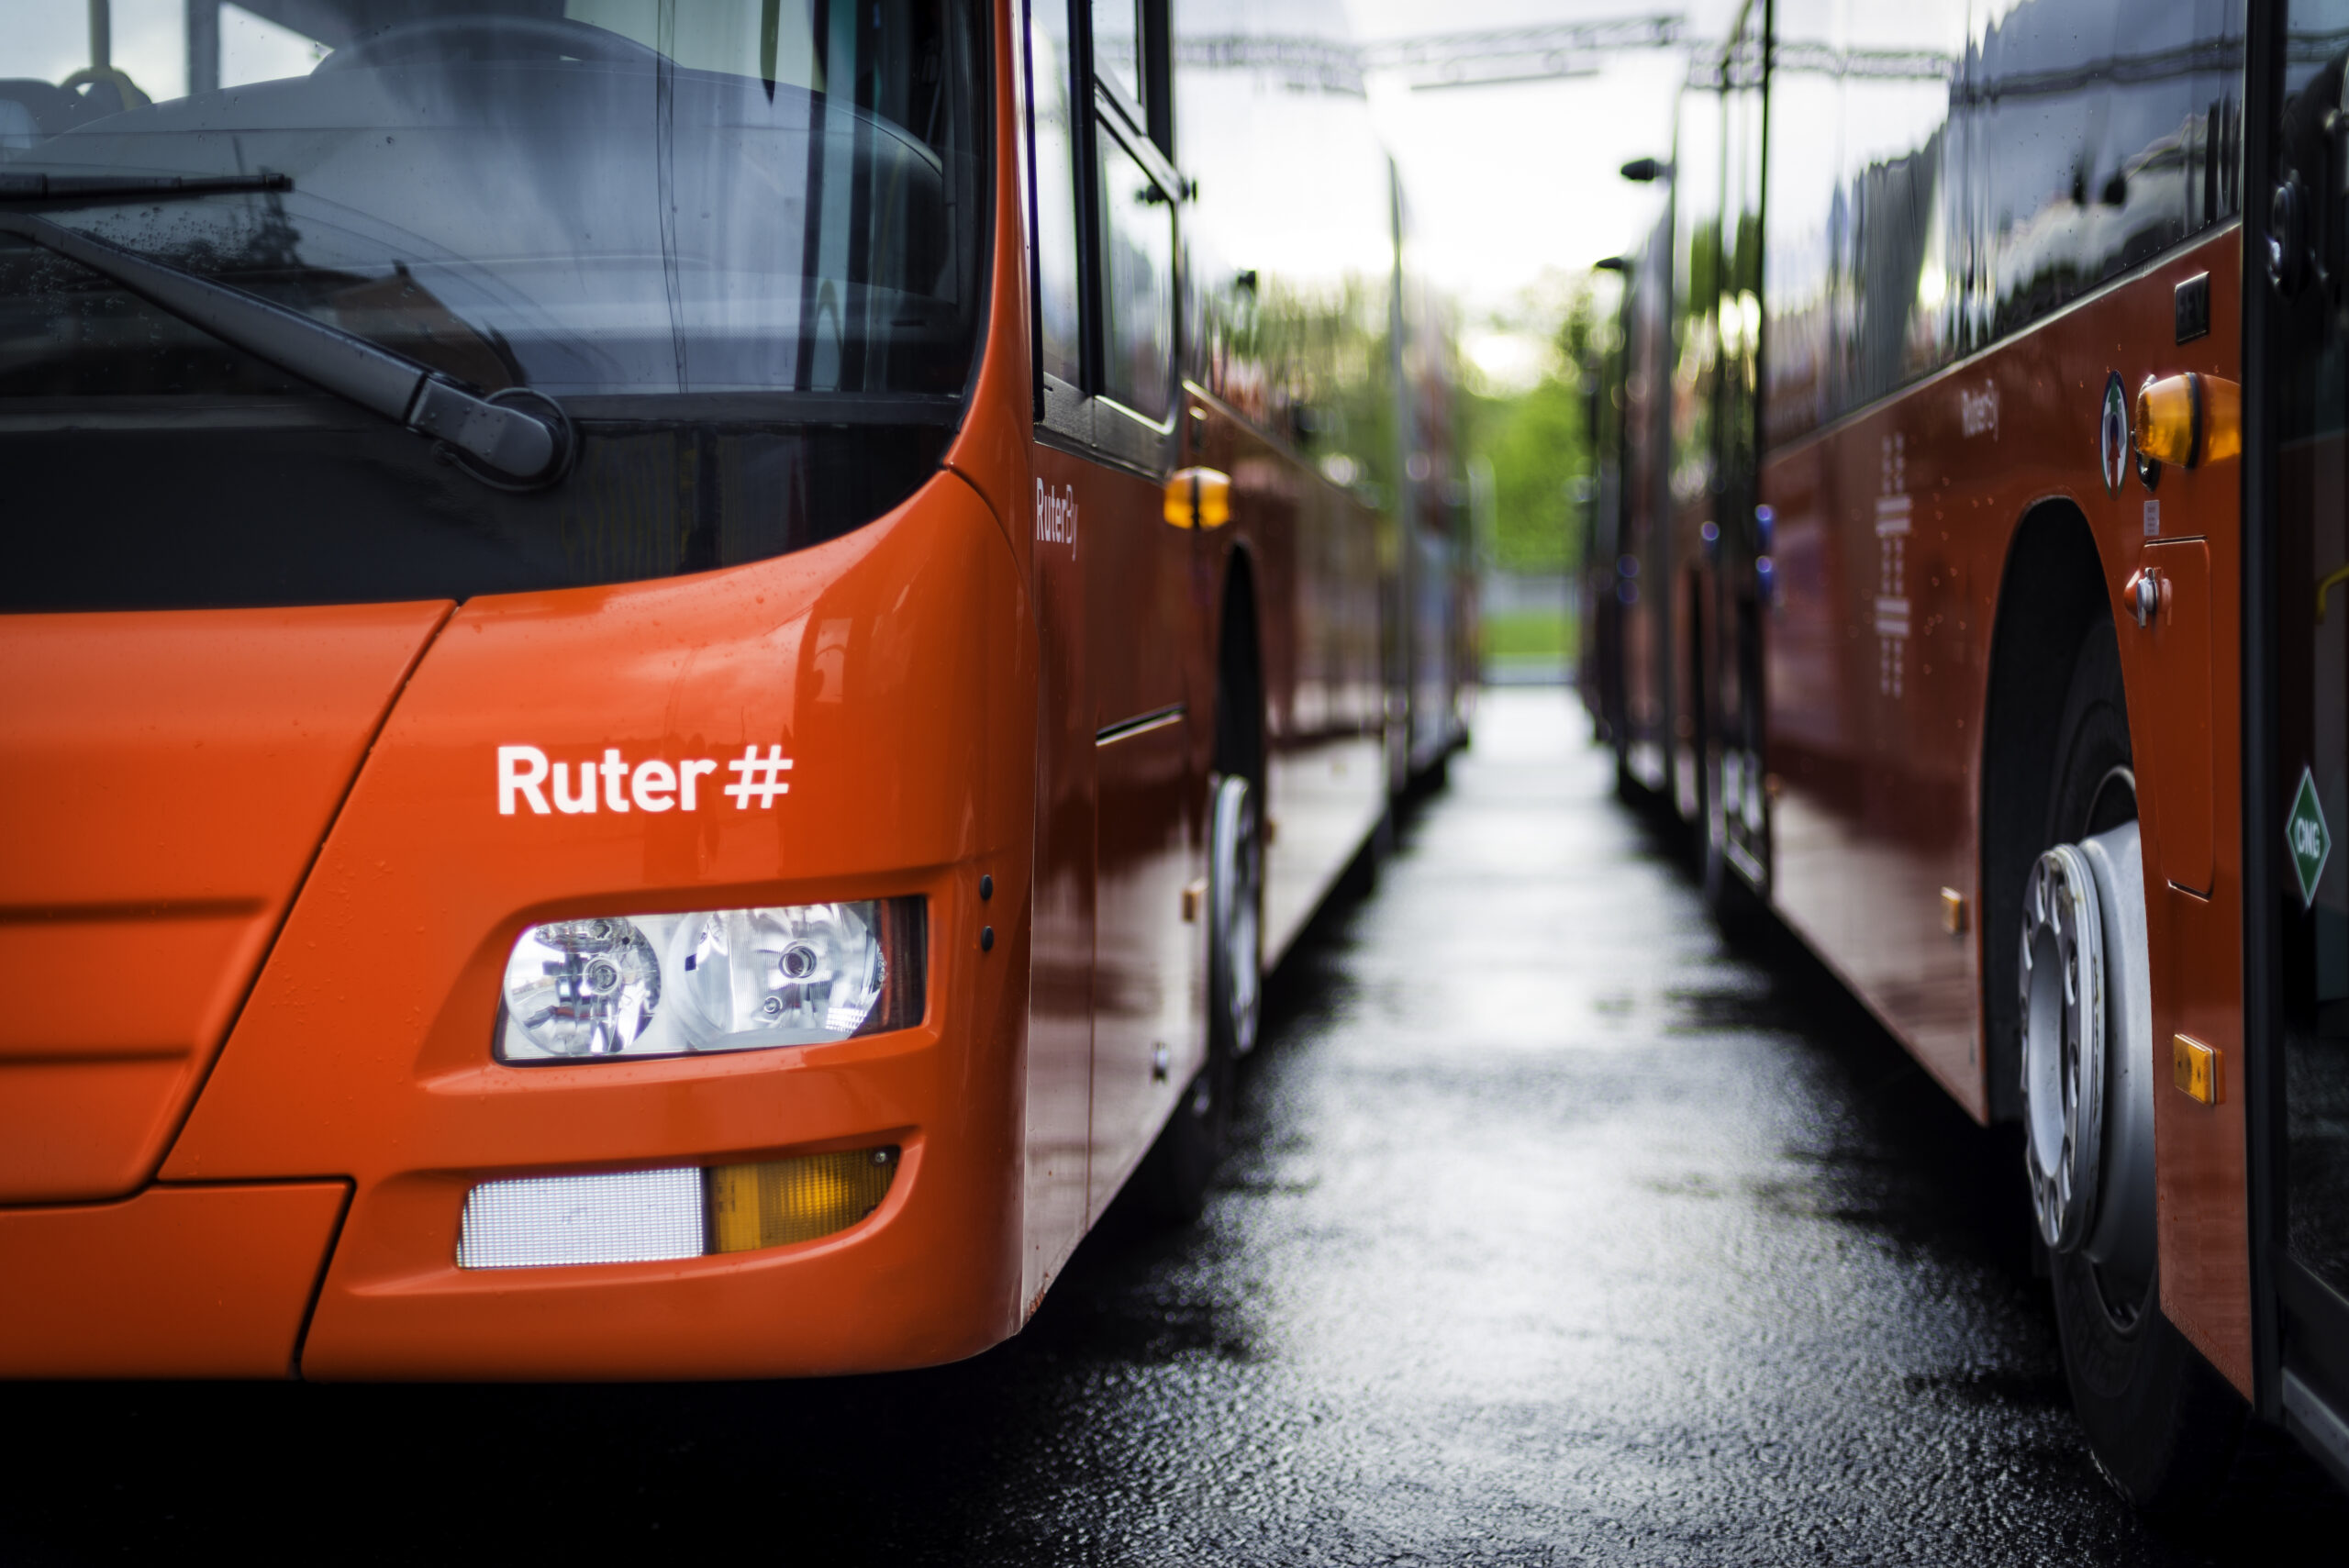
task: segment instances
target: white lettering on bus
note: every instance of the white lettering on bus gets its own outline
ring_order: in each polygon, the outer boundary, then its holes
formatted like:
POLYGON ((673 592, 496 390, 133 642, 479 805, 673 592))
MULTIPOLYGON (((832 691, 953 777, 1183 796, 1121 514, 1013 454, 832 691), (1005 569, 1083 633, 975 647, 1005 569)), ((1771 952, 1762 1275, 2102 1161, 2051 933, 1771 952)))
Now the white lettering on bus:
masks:
MULTIPOLYGON (((605 748, 600 761, 579 761, 574 791, 573 763, 551 761, 545 751, 534 745, 514 744, 496 748, 497 805, 499 815, 513 816, 525 806, 530 814, 594 814, 600 808, 625 814, 632 808, 657 814, 675 809, 692 813, 699 808, 698 781, 721 770, 717 758, 651 759, 630 764, 617 747, 605 748)), ((739 810, 772 809, 776 796, 790 793, 784 776, 794 765, 776 743, 761 750, 754 742, 724 765, 737 779, 721 789, 739 810)))
POLYGON ((1036 482, 1036 507, 1035 538, 1040 542, 1067 544, 1073 559, 1076 550, 1078 510, 1073 484, 1063 494, 1039 478, 1036 482))
POLYGON ((1978 391, 1960 388, 1958 392, 1962 431, 1968 439, 1987 435, 1995 441, 1998 436, 1999 406, 1998 387, 1995 383, 1985 383, 1978 391))

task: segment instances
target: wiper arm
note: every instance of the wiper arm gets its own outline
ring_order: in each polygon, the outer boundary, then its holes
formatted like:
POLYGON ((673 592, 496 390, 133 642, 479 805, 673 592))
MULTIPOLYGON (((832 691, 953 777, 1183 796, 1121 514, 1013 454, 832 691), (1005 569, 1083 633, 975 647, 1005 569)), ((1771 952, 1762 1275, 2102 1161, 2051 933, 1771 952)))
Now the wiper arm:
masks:
MULTIPOLYGON (((14 235, 99 272, 199 328, 337 396, 456 450, 461 465, 493 485, 529 488, 554 483, 567 467, 575 445, 571 423, 552 398, 518 389, 484 397, 421 363, 334 326, 168 263, 161 262, 29 213, 7 210, 5 187, 0 187, 0 234, 14 235), (509 397, 529 400, 528 408, 503 400, 509 397)), ((139 198, 198 192, 157 182, 139 198)))
POLYGON ((131 201, 220 194, 291 191, 291 177, 276 172, 211 176, 79 175, 0 171, 0 206, 55 201, 80 204, 117 200, 131 201))

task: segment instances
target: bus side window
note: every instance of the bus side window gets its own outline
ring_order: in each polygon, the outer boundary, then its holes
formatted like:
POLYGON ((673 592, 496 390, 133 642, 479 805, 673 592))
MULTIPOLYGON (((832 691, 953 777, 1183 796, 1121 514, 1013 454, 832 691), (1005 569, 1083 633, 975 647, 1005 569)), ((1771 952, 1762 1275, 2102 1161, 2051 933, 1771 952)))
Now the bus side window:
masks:
POLYGON ((1067 0, 1033 0, 1030 9, 1034 165, 1035 244, 1039 345, 1043 373, 1074 387, 1081 380, 1080 255, 1072 104, 1072 65, 1067 0))
POLYGON ((1100 151, 1105 320, 1103 393, 1152 421, 1164 421, 1173 410, 1174 303, 1174 204, 1141 163, 1109 134, 1097 138, 1100 151))

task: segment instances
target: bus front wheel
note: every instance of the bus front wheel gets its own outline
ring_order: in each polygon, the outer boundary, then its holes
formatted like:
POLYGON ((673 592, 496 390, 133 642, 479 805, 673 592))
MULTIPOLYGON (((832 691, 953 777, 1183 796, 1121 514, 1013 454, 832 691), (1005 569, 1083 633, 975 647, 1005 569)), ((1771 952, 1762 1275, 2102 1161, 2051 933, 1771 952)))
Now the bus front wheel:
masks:
POLYGON ((2096 1463, 2116 1488, 2141 1508, 2176 1511, 2223 1470, 2243 1422, 2243 1402, 2162 1313, 2155 1240, 2153 1097, 2154 1070, 2144 887, 2130 737, 2114 626, 2106 620, 2089 633, 2075 666, 2057 738, 2054 783, 2040 855, 2024 884, 2019 1003, 2025 1161, 2038 1239, 2047 1247, 2066 1378, 2096 1463))
POLYGON ((1150 1211, 1169 1223, 1187 1223, 1200 1215, 1225 1142, 1234 1089, 1235 1062, 1255 1045, 1261 1008, 1262 966, 1261 920, 1263 848, 1257 797, 1249 779, 1233 773, 1220 778, 1211 799, 1209 825, 1208 1040, 1207 1060, 1188 1085, 1153 1147, 1141 1175, 1150 1211))

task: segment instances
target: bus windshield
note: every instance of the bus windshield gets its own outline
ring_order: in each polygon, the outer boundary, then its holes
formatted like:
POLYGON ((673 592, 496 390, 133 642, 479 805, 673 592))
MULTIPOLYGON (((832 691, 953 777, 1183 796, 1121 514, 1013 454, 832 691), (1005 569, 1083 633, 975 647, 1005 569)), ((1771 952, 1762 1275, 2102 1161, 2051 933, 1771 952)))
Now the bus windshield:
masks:
POLYGON ((954 0, 507 0, 462 6, 445 0, 89 0, 85 6, 15 7, 0 36, 0 201, 133 255, 228 285, 339 328, 485 395, 552 399, 578 429, 577 461, 562 483, 523 497, 478 484, 410 433, 377 421, 49 245, 0 236, 0 447, 39 439, 44 473, 13 530, 37 558, 6 597, 10 607, 74 608, 451 596, 644 577, 758 558, 832 536, 891 506, 934 467, 969 379, 983 297, 987 128, 979 20, 954 0), (174 539, 149 538, 135 514, 143 500, 172 515, 174 539), (106 179, 146 182, 147 194, 92 193, 106 179), (171 177, 225 188, 150 194, 171 177))

